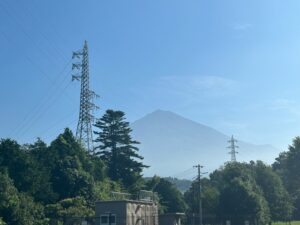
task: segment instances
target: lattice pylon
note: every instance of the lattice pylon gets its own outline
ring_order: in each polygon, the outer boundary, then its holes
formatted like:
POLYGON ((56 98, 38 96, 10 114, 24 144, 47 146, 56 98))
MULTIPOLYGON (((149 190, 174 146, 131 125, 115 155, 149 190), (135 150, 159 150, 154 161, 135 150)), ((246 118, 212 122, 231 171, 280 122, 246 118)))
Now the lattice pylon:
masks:
POLYGON ((230 143, 230 146, 226 147, 232 150, 228 153, 231 155, 231 162, 236 162, 236 154, 239 153, 235 150, 240 147, 236 145, 237 140, 232 136, 234 135, 232 135, 230 140, 227 142, 230 143))
POLYGON ((81 62, 73 63, 72 68, 74 70, 78 70, 79 74, 72 75, 72 80, 77 80, 81 81, 80 102, 79 117, 77 125, 76 134, 77 139, 81 141, 81 142, 86 148, 90 153, 94 153, 92 124, 94 120, 93 111, 98 108, 93 102, 93 98, 98 97, 90 88, 89 73, 89 65, 88 48, 87 41, 85 41, 83 49, 79 51, 73 53, 72 59, 76 58, 81 59, 81 62))

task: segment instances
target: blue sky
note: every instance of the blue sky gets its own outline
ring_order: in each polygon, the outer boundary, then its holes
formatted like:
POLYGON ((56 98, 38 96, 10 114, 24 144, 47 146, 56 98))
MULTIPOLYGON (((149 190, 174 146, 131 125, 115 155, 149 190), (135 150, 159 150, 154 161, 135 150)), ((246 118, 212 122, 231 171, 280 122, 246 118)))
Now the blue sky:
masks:
POLYGON ((137 0, 115 1, 92 0, 88 1, 70 0, 61 1, 15 0, 1 0, 0 5, 0 105, 0 137, 13 137, 22 143, 31 142, 38 136, 47 141, 52 140, 66 125, 75 130, 78 115, 79 93, 79 83, 71 82, 71 52, 81 48, 85 39, 89 44, 92 88, 102 97, 96 101, 101 108, 95 115, 99 118, 107 108, 125 110, 129 121, 133 121, 157 109, 169 110, 196 121, 213 127, 229 135, 233 134, 239 139, 258 144, 267 143, 284 150, 294 137, 300 134, 300 13, 300 2, 296 0, 253 0, 249 1, 233 0, 220 1, 214 0, 137 0))

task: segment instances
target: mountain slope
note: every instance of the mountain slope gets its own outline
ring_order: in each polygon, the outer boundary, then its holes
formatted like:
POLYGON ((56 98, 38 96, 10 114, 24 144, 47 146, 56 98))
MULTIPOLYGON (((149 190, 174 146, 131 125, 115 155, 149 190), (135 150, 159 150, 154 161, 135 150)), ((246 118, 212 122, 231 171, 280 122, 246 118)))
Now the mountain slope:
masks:
MULTIPOLYGON (((185 118, 168 111, 157 110, 134 122, 131 126, 133 130, 133 137, 137 140, 141 142, 140 149, 141 155, 145 157, 145 163, 151 167, 145 171, 145 175, 150 176, 156 174, 162 176, 173 176, 199 163, 205 165, 205 170, 210 172, 219 167, 230 159, 227 148, 228 144, 229 136, 209 127, 185 118)), ((238 161, 247 161, 260 159, 270 164, 280 151, 269 145, 260 146, 238 141, 239 149, 240 154, 237 155, 238 161)))

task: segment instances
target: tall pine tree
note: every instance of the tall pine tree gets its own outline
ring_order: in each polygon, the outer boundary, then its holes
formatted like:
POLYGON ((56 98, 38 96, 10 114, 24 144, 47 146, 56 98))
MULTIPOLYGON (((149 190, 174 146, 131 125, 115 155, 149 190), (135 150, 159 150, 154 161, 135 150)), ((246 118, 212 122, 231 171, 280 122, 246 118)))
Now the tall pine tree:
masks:
POLYGON ((138 154, 139 149, 135 146, 140 143, 132 139, 131 134, 132 130, 129 126, 129 122, 125 122, 125 113, 121 111, 107 110, 103 117, 98 120, 95 125, 100 131, 93 132, 97 135, 95 142, 98 142, 100 144, 95 148, 98 149, 97 154, 99 154, 101 159, 106 163, 109 177, 113 180, 121 182, 124 186, 126 188, 131 191, 136 191, 141 185, 142 179, 142 174, 143 168, 147 167, 142 163, 143 157, 138 154))

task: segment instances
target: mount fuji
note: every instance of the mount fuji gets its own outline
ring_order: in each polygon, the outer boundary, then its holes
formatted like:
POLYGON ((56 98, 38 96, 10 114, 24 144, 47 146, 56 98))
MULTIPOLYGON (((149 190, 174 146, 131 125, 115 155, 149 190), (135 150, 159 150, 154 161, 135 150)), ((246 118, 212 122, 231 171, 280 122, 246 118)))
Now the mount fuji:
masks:
MULTIPOLYGON (((211 127, 198 123, 169 111, 157 110, 132 123, 131 127, 133 130, 133 138, 142 143, 139 145, 140 153, 144 158, 144 164, 151 166, 143 172, 145 176, 151 176, 155 174, 161 176, 174 176, 199 163, 206 167, 203 170, 211 172, 223 165, 230 159, 229 150, 227 147, 230 136, 222 133, 211 127)), ((271 145, 257 145, 238 140, 238 150, 237 161, 242 162, 248 162, 251 160, 261 160, 269 164, 273 162, 278 155, 280 151, 271 145)))

